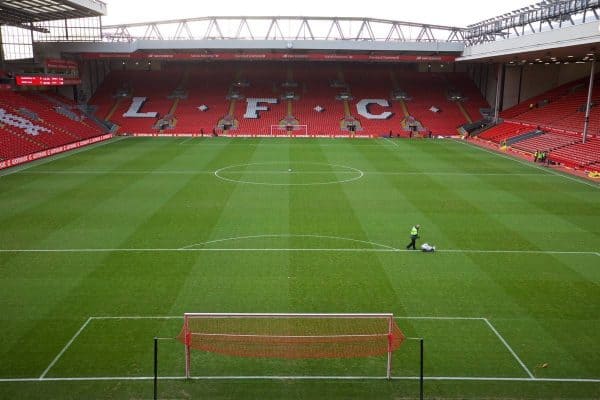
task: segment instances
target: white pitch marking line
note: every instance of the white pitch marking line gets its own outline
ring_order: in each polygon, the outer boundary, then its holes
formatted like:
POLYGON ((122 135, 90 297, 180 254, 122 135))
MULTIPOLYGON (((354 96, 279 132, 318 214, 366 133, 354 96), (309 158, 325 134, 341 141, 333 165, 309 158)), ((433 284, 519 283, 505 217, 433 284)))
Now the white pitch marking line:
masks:
POLYGON ((547 250, 495 250, 461 249, 440 249, 435 252, 458 253, 506 253, 529 254, 578 254, 585 255, 598 254, 598 253, 587 251, 569 251, 547 250))
MULTIPOLYGON (((486 319, 482 317, 442 316, 395 316, 395 319, 433 320, 474 320, 483 321, 486 319)), ((183 315, 179 316, 132 316, 93 316, 89 319, 96 320, 107 320, 136 319, 182 319, 185 317, 183 315)))
MULTIPOLYGON (((483 321, 486 319, 482 317, 473 317, 451 316, 394 316, 395 319, 436 320, 474 320, 483 321)), ((96 320, 102 320, 139 319, 183 319, 184 315, 178 316, 134 316, 93 316, 89 319, 96 320)))
POLYGON ((49 371, 56 363, 62 356, 66 351, 79 335, 86 327, 92 319, 90 316, 85 322, 59 353, 43 372, 38 379, 43 380, 49 371))
MULTIPOLYGON (((104 174, 127 175, 136 174, 179 175, 214 174, 215 171, 207 170, 106 170, 99 169, 95 170, 43 170, 21 171, 23 174, 34 175, 93 175, 104 174)), ((366 175, 381 175, 404 176, 437 175, 435 176, 524 176, 547 177, 555 177, 551 175, 535 173, 511 173, 479 172, 459 172, 437 171, 362 171, 366 175)), ((278 174, 285 175, 294 174, 301 175, 330 174, 334 173, 339 174, 356 174, 356 171, 282 171, 239 170, 241 171, 228 171, 228 173, 234 173, 275 175, 278 174)))
POLYGON ((128 248, 114 249, 99 248, 95 249, 0 249, 0 253, 92 253, 115 252, 279 252, 283 251, 310 252, 400 252, 409 252, 407 250, 358 248, 128 248))
MULTIPOLYGON (((420 319, 443 320, 475 320, 484 321, 489 326, 527 372, 531 378, 495 377, 451 377, 429 376, 424 377, 425 380, 481 381, 492 381, 551 382, 600 383, 600 379, 590 378, 535 378, 526 367, 487 318, 477 317, 453 317, 421 316, 417 317, 409 316, 399 316, 394 319, 420 319)), ((88 324, 91 320, 148 319, 182 319, 182 316, 91 316, 83 325, 39 378, 0 378, 0 382, 32 382, 41 380, 48 381, 102 381, 135 380, 151 380, 155 377, 84 377, 44 378, 45 375, 88 324)), ((357 379, 387 379, 383 377, 373 377, 315 376, 204 376, 190 377, 190 379, 202 380, 219 379, 223 380, 264 379, 304 379, 308 380, 325 379, 338 379, 342 380, 357 379)), ((416 376, 398 376, 391 379, 402 380, 415 380, 420 378, 416 376)), ((171 376, 173 377, 159 377, 160 380, 183 380, 187 377, 171 376)))
POLYGON ((421 320, 471 320, 484 321, 485 319, 486 318, 478 317, 456 317, 436 316, 394 316, 394 319, 398 319, 421 320))
POLYGON ((379 248, 395 251, 400 250, 393 247, 375 242, 349 238, 336 236, 327 235, 305 234, 288 234, 285 233, 281 234, 273 234, 253 235, 234 237, 213 240, 189 245, 182 248, 183 249, 189 249, 198 246, 231 241, 248 239, 263 238, 295 238, 300 237, 307 238, 330 239, 354 242, 373 245, 377 246, 379 248))
MULTIPOLYGON (((92 253, 115 252, 281 252, 370 252, 393 253, 407 253, 420 254, 421 251, 389 248, 81 248, 79 249, 74 248, 70 249, 0 249, 0 253, 92 253)), ((518 250, 488 250, 466 249, 443 249, 435 251, 438 253, 478 253, 537 254, 591 255, 595 255, 600 256, 599 252, 572 251, 518 250)))
MULTIPOLYGON (((326 185, 340 183, 349 183, 360 179, 364 177, 364 172, 361 170, 353 167, 342 165, 318 162, 303 162, 300 164, 323 165, 345 169, 347 171, 353 171, 359 175, 342 180, 336 180, 323 182, 303 183, 279 183, 259 182, 247 181, 240 179, 233 179, 222 176, 223 172, 228 173, 232 169, 240 167, 263 165, 273 165, 280 166, 289 165, 289 162, 263 162, 259 163, 236 164, 223 167, 214 171, 214 176, 219 179, 229 182, 255 185, 274 186, 305 186, 326 185)), ((337 171, 331 171, 333 174, 337 171)), ((293 165, 296 163, 290 163, 293 165)))
POLYGON ((385 141, 390 143, 397 147, 401 147, 398 144, 391 140, 392 139, 386 138, 384 136, 385 141))
MULTIPOLYGON (((528 382, 534 383, 547 382, 578 383, 600 383, 600 379, 592 378, 538 378, 534 379, 517 377, 463 377, 457 376, 453 377, 437 376, 425 376, 423 380, 440 381, 483 381, 528 382)), ((387 379, 386 377, 352 376, 345 377, 343 376, 195 376, 188 378, 194 380, 383 380, 387 379)), ((128 376, 120 377, 117 376, 113 377, 80 377, 44 378, 43 382, 104 381, 130 381, 153 380, 154 376, 128 376)), ((0 378, 0 383, 16 383, 39 382, 39 378, 0 378)), ((163 376, 157 378, 160 380, 184 380, 189 379, 184 376, 163 376)), ((416 380, 421 379, 417 376, 393 376, 391 380, 416 380)))
POLYGON ((185 317, 182 315, 180 316, 96 316, 90 317, 90 319, 95 320, 115 320, 130 319, 134 320, 145 319, 182 319, 185 317))
POLYGON ((500 340, 504 345, 510 352, 517 361, 526 372, 529 375, 530 379, 536 379, 535 377, 511 347, 507 342, 491 323, 487 318, 484 318, 484 321, 500 340))
POLYGON ((560 173, 548 168, 544 168, 527 162, 514 157, 498 153, 470 143, 466 143, 460 140, 452 140, 453 142, 461 144, 473 148, 478 149, 487 153, 495 155, 499 157, 514 161, 526 166, 558 176, 572 181, 592 187, 598 189, 600 188, 600 185, 593 183, 587 182, 581 179, 576 178, 560 173))

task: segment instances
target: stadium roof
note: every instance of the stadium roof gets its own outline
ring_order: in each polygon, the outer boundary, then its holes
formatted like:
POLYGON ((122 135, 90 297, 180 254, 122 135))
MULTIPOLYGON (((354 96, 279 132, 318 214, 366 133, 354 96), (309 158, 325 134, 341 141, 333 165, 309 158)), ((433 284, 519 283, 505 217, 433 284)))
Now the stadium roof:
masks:
POLYGON ((95 17, 106 14, 106 4, 98 0, 0 0, 0 25, 4 24, 13 25, 21 25, 33 22, 56 20, 76 18, 95 17))

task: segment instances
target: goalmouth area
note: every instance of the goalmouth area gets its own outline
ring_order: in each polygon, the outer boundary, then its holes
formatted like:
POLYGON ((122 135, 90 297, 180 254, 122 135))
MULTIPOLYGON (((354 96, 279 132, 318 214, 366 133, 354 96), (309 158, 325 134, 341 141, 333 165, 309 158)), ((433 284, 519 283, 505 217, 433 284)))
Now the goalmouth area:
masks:
POLYGON ((153 338, 159 337, 159 398, 367 399, 419 398, 419 344, 410 338, 424 338, 424 398, 591 399, 600 393, 600 185, 450 139, 414 140, 373 139, 141 138, 128 137, 113 139, 72 152, 0 172, 0 310, 2 314, 0 353, 0 398, 101 399, 153 398, 153 338), (361 358, 293 359, 240 357, 194 350, 187 379, 184 344, 173 339, 181 332, 185 311, 208 313, 393 313, 395 323, 407 338, 392 355, 391 380, 386 380, 387 352, 361 358), (434 254, 407 250, 410 227, 421 224, 419 245, 426 242, 437 246, 434 254))

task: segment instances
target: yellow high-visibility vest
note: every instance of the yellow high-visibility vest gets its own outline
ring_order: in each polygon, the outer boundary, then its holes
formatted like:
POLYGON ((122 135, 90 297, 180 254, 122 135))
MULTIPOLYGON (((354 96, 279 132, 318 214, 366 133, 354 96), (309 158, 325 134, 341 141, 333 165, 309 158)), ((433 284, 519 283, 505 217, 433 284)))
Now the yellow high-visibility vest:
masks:
POLYGON ((411 230, 411 236, 414 236, 418 235, 418 230, 414 225, 411 230))

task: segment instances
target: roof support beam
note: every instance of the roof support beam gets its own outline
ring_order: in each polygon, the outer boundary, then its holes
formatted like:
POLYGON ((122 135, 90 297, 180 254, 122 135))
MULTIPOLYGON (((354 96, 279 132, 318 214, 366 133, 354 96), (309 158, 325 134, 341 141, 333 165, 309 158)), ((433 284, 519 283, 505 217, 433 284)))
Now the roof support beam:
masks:
POLYGON ((295 17, 291 16, 275 17, 239 17, 209 17, 107 26, 102 27, 106 37, 114 41, 119 39, 119 33, 127 29, 132 35, 121 40, 146 39, 164 40, 168 38, 176 40, 204 40, 247 39, 252 40, 261 39, 256 33, 260 31, 263 37, 264 27, 269 26, 263 40, 348 40, 378 42, 395 41, 410 42, 456 42, 464 40, 466 29, 446 26, 418 24, 410 22, 365 18, 295 17), (220 29, 228 24, 238 24, 226 31, 220 29), (227 39, 223 32, 229 32, 227 39))

